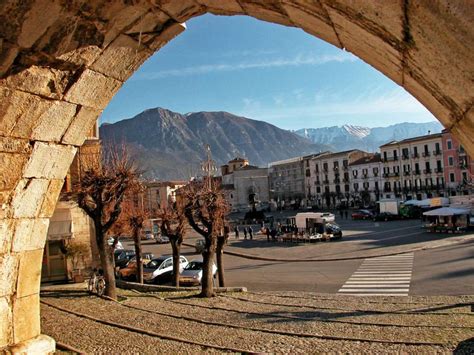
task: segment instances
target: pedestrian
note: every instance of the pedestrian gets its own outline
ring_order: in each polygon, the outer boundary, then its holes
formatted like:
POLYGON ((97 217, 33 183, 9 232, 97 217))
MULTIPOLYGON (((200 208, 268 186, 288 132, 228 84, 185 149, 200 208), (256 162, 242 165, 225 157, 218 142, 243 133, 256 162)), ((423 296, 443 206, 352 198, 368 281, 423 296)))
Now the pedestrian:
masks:
POLYGON ((235 238, 238 239, 239 239, 239 233, 238 226, 235 226, 234 230, 235 234, 235 238))
POLYGON ((348 211, 346 208, 344 211, 345 219, 348 219, 348 211))
POLYGON ((244 236, 245 241, 247 238, 247 228, 248 227, 244 226, 243 230, 244 236))
POLYGON ((344 217, 344 212, 342 208, 342 206, 339 210, 340 218, 343 219, 344 217))
POLYGON ((271 241, 270 240, 270 229, 268 226, 266 229, 267 242, 271 241))
POLYGON ((250 240, 253 240, 253 230, 251 226, 248 226, 248 232, 250 240))

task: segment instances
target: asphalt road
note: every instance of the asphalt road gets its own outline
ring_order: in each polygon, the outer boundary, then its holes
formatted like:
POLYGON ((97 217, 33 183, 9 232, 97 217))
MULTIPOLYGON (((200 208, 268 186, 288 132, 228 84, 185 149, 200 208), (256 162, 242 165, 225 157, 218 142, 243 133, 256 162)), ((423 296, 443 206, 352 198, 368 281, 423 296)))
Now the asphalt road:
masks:
MULTIPOLYGON (((419 220, 380 222, 364 221, 338 220, 344 232, 343 240, 324 243, 304 244, 272 242, 268 243, 265 236, 257 234, 252 241, 241 239, 237 240, 231 236, 227 250, 244 254, 277 259, 320 259, 361 257, 355 260, 292 262, 248 259, 229 255, 225 255, 225 263, 227 286, 245 286, 252 291, 285 291, 289 290, 328 293, 337 293, 349 278, 356 276, 362 270, 366 270, 363 265, 366 256, 375 256, 449 241, 459 235, 426 233, 421 229, 419 220)), ((379 269, 371 272, 377 276, 376 280, 382 279, 387 280, 385 276, 389 277, 393 267, 401 268, 410 274, 394 276, 407 276, 409 285, 409 295, 461 295, 474 293, 474 240, 438 248, 416 251, 412 262, 403 264, 403 260, 397 265, 379 263, 376 258, 373 262, 379 269)), ((157 254, 172 254, 170 245, 158 245, 151 241, 143 241, 143 250, 157 254)), ((183 246, 182 253, 189 259, 199 258, 192 248, 183 246)), ((193 245, 198 236, 190 232, 186 242, 193 245)), ((377 287, 383 287, 381 281, 367 281, 377 287)), ((126 248, 131 247, 133 243, 123 242, 126 248)), ((473 235, 464 235, 468 238, 473 235)), ((399 281, 389 281, 395 283, 399 281)))

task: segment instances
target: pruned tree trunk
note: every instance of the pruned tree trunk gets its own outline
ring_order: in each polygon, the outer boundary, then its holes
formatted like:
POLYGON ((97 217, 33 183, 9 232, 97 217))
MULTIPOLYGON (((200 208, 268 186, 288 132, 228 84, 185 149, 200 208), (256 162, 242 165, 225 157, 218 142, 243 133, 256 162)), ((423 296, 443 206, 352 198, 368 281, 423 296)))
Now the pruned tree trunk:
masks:
POLYGON ((170 243, 172 248, 173 258, 173 278, 172 282, 174 286, 179 287, 180 265, 180 251, 181 245, 180 238, 172 237, 170 237, 170 243))
POLYGON ((94 221, 96 232, 96 241, 98 246, 101 263, 103 270, 103 274, 106 284, 105 295, 113 299, 117 299, 117 294, 115 282, 114 265, 113 251, 111 246, 109 246, 106 238, 102 231, 102 227, 100 219, 94 221))
POLYGON ((220 287, 225 287, 225 275, 224 271, 223 254, 224 245, 226 244, 226 237, 224 236, 219 236, 217 239, 216 259, 217 263, 217 268, 219 284, 220 287))
POLYGON ((138 229, 134 228, 133 232, 135 251, 136 262, 137 268, 136 281, 141 284, 143 284, 143 270, 142 253, 141 242, 140 233, 138 229))
POLYGON ((214 292, 213 277, 212 268, 214 261, 214 257, 216 249, 216 238, 208 237, 206 237, 206 245, 202 255, 203 255, 203 269, 202 284, 202 288, 200 296, 203 297, 214 297, 214 292))

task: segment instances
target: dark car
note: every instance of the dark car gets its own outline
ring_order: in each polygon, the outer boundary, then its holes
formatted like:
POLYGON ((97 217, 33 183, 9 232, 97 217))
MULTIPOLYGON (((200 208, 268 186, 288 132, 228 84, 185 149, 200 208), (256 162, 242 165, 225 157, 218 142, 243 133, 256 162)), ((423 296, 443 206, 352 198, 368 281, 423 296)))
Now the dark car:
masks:
POLYGON ((342 231, 340 227, 335 223, 327 223, 325 226, 326 233, 332 235, 332 239, 341 239, 342 237, 342 231))
POLYGON ((127 250, 121 249, 123 250, 115 250, 114 253, 115 267, 117 268, 121 268, 125 267, 128 262, 135 256, 135 251, 133 250, 127 250))
POLYGON ((399 219, 399 216, 387 212, 383 212, 374 216, 373 219, 375 221, 386 221, 395 220, 399 219))
POLYGON ((354 212, 353 212, 351 216, 353 220, 364 220, 373 219, 374 215, 371 211, 363 209, 361 209, 354 212))

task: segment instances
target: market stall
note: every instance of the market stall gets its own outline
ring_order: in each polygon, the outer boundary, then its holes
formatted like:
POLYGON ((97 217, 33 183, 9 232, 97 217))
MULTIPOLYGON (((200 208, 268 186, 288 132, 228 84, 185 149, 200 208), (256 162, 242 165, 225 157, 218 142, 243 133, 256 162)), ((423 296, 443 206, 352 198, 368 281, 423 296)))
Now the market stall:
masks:
POLYGON ((432 232, 464 232, 469 227, 470 219, 470 209, 465 208, 444 207, 428 211, 423 213, 423 218, 424 222, 423 226, 427 231, 432 232))

